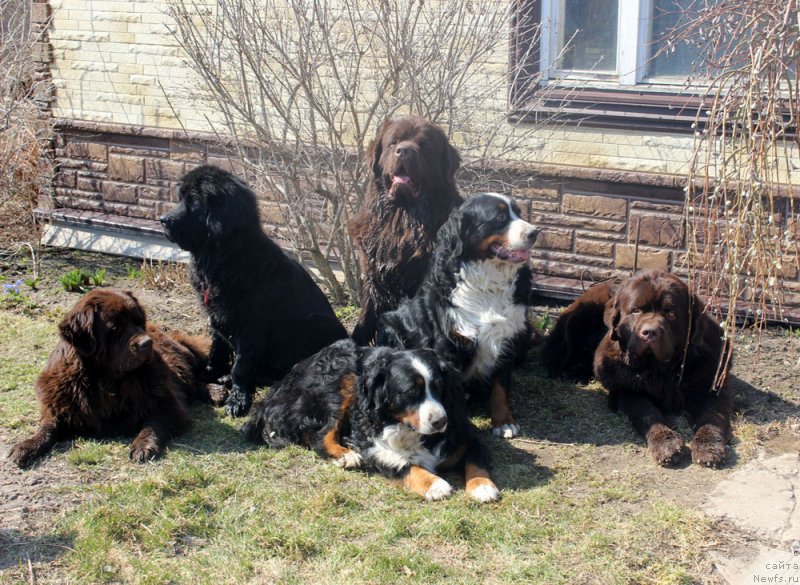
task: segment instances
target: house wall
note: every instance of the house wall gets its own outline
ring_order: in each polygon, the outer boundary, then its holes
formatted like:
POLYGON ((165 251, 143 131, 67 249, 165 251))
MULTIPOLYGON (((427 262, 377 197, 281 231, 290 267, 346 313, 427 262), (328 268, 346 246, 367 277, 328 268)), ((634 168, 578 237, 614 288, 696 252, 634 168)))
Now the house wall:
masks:
MULTIPOLYGON (((236 165, 214 146, 209 132, 221 122, 197 95, 198 80, 170 33, 167 3, 159 0, 50 0, 52 19, 50 34, 52 53, 51 71, 56 88, 53 115, 59 120, 56 156, 59 163, 51 205, 74 222, 116 223, 122 226, 150 225, 157 232, 156 218, 174 202, 176 181, 194 165, 207 162, 228 166, 236 165)), ((532 171, 521 183, 529 185, 515 192, 533 223, 546 227, 532 262, 542 288, 554 292, 575 293, 585 281, 631 270, 635 264, 682 272, 685 243, 682 227, 683 187, 694 142, 693 135, 611 130, 565 125, 506 127, 509 134, 519 130, 529 133, 519 156, 506 158, 532 171)), ((483 67, 488 82, 502 81, 507 73, 507 52, 502 50, 492 54, 483 67)), ((506 95, 502 92, 488 102, 476 122, 506 114, 506 95)), ((787 304, 800 307, 800 285, 795 269, 787 269, 787 304)), ((277 234, 283 220, 279 213, 266 213, 268 228, 277 234)), ((470 127, 453 137, 462 146, 470 144, 470 127)))

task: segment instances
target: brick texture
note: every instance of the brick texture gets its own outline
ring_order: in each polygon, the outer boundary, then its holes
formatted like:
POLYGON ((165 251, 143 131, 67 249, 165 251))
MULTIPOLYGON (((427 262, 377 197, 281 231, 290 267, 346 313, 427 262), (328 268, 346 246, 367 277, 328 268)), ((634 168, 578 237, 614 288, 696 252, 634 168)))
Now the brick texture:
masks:
MULTIPOLYGON (((522 215, 540 229, 540 235, 532 251, 531 264, 537 278, 550 277, 569 279, 579 292, 581 281, 596 281, 610 276, 630 274, 636 262, 637 269, 655 268, 675 271, 683 276, 686 251, 680 187, 673 190, 674 201, 666 201, 663 190, 658 199, 647 199, 647 189, 638 190, 632 185, 604 182, 580 184, 580 193, 564 189, 572 179, 536 176, 518 177, 513 181, 526 186, 511 193, 520 205, 522 215), (638 260, 634 260, 638 243, 638 260)), ((244 168, 240 161, 224 156, 210 136, 208 142, 180 140, 156 132, 144 136, 108 131, 72 131, 59 134, 56 141, 56 156, 59 169, 54 179, 54 201, 58 207, 98 212, 119 216, 121 223, 145 220, 155 223, 158 217, 172 208, 178 199, 178 183, 183 174, 198 164, 216 164, 244 177, 244 168)), ((260 193, 262 217, 267 232, 287 240, 292 227, 286 224, 286 215, 270 193, 260 193)), ((783 260, 783 288, 786 306, 800 307, 800 284, 797 267, 791 258, 783 260)), ((796 229, 796 217, 785 219, 789 230, 796 229)))

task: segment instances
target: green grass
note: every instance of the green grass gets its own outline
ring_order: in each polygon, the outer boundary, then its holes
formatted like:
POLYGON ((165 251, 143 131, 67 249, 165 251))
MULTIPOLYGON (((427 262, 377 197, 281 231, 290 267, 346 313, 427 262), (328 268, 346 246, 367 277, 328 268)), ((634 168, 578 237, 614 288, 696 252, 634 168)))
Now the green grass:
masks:
MULTIPOLYGON (((65 507, 43 531, 69 546, 49 569, 63 581, 79 583, 363 583, 451 582, 456 583, 689 583, 699 580, 700 543, 711 531, 702 514, 655 496, 643 478, 632 472, 615 473, 597 461, 599 451, 623 461, 636 460, 650 473, 653 469, 623 418, 606 411, 604 394, 596 387, 585 388, 544 379, 536 367, 527 367, 516 376, 517 408, 528 441, 541 441, 545 447, 529 450, 525 441, 507 442, 488 437, 488 419, 480 413, 475 418, 495 456, 495 475, 504 493, 501 502, 482 506, 468 499, 458 477, 449 477, 459 489, 450 500, 427 504, 377 474, 339 469, 298 446, 275 452, 245 443, 237 431, 241 421, 224 416, 223 410, 197 405, 193 430, 174 441, 163 459, 141 466, 127 459, 127 439, 107 440, 78 439, 71 450, 55 452, 51 457, 66 460, 65 481, 49 486, 55 493, 81 496, 80 504, 65 507)), ((15 439, 33 430, 37 417, 32 385, 55 341, 55 323, 0 310, 0 422, 15 439)), ((14 579, 27 580, 24 556, 14 579)), ((37 566, 38 574, 47 574, 47 564, 37 566)))

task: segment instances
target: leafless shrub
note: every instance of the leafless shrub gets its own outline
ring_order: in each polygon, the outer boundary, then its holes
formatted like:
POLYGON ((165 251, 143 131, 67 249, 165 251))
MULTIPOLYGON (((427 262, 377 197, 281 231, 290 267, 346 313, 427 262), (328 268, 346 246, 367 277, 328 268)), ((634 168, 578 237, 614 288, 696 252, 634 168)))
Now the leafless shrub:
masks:
POLYGON ((40 186, 49 180, 49 174, 40 154, 42 142, 50 135, 50 121, 43 117, 39 102, 49 90, 49 82, 37 78, 31 54, 31 46, 36 37, 30 22, 29 8, 31 3, 24 0, 0 0, 0 223, 3 227, 0 237, 0 247, 11 248, 20 243, 35 239, 33 212, 40 186))
POLYGON ((672 34, 672 44, 688 42, 700 45, 702 57, 697 78, 690 80, 690 86, 705 88, 705 103, 698 114, 686 199, 689 253, 686 259, 697 286, 719 308, 727 309, 726 329, 730 337, 736 336, 735 320, 745 312, 760 326, 768 319, 782 319, 784 279, 798 270, 797 219, 791 190, 797 183, 798 140, 800 50, 798 0, 706 0, 695 3, 694 9, 684 11, 682 22, 672 34))
MULTIPOLYGON (((348 220, 364 201, 368 168, 362 163, 371 139, 384 118, 407 113, 417 113, 442 125, 459 146, 467 167, 482 169, 495 159, 526 159, 526 129, 511 126, 505 116, 510 78, 524 76, 522 68, 509 71, 506 61, 513 2, 446 0, 427 2, 412 0, 226 0, 217 11, 190 0, 173 0, 171 6, 176 38, 205 85, 202 99, 213 104, 218 120, 208 120, 221 137, 232 138, 237 156, 245 161, 246 172, 259 191, 269 193, 288 228, 282 232, 302 261, 310 263, 338 303, 359 289, 359 276, 352 246, 345 229, 348 220), (344 285, 335 277, 336 266, 344 273, 344 285)), ((481 172, 467 174, 479 185, 481 172)), ((520 85, 537 83, 537 78, 524 78, 520 85)))
POLYGON ((186 265, 175 262, 147 260, 142 261, 141 267, 136 271, 136 275, 139 279, 142 286, 147 289, 162 291, 170 291, 180 288, 186 288, 190 286, 186 265))

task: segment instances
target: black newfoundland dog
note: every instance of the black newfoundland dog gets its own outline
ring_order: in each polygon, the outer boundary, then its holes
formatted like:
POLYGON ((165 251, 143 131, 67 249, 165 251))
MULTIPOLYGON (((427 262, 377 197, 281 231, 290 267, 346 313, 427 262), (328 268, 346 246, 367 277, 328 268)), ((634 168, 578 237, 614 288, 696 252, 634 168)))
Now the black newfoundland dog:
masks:
POLYGON ((414 295, 428 271, 436 233, 453 209, 463 202, 458 192, 455 175, 460 163, 460 156, 440 127, 421 117, 410 116, 386 121, 379 130, 368 151, 371 175, 364 208, 350 222, 348 228, 355 245, 363 278, 360 297, 361 313, 351 336, 360 345, 366 345, 374 341, 378 316, 397 307, 401 300, 414 295))
POLYGON ((459 373, 429 350, 403 351, 387 348, 358 347, 353 340, 340 340, 300 363, 254 407, 252 417, 241 430, 248 439, 275 447, 295 443, 314 448, 319 455, 347 468, 369 465, 389 477, 400 478, 408 489, 428 500, 448 498, 452 491, 451 485, 436 473, 441 470, 458 469, 464 472, 467 493, 476 500, 486 502, 497 500, 500 495, 488 472, 488 454, 477 438, 477 432, 467 418, 459 373))
POLYGON ((169 239, 192 254, 191 281, 209 315, 212 337, 207 377, 212 382, 230 372, 232 388, 226 408, 232 416, 244 416, 250 410, 255 385, 269 385, 285 376, 293 365, 333 342, 347 336, 325 296, 302 267, 282 251, 262 230, 255 195, 242 181, 227 172, 213 166, 200 166, 182 177, 179 203, 171 212, 159 218, 169 239))
POLYGON ((668 426, 668 417, 686 413, 695 430, 691 450, 693 463, 716 468, 723 462, 730 431, 733 402, 725 380, 733 358, 721 328, 707 312, 701 298, 690 293, 686 284, 676 275, 653 270, 643 272, 620 283, 605 283, 590 289, 563 312, 544 348, 545 363, 552 374, 564 373, 575 376, 591 369, 608 391, 611 409, 627 414, 635 428, 646 439, 651 456, 659 465, 670 465, 679 462, 685 451, 683 438, 668 426), (594 341, 594 351, 589 351, 585 346, 585 335, 594 341))
POLYGON ((509 404, 512 368, 518 356, 523 356, 529 345, 530 329, 526 314, 526 305, 531 286, 531 273, 526 260, 539 231, 520 217, 520 208, 507 196, 491 193, 480 193, 471 196, 444 224, 437 235, 431 270, 416 295, 402 303, 398 309, 381 316, 378 327, 378 344, 407 349, 430 348, 462 372, 469 397, 489 397, 493 434, 509 438, 516 436, 520 430, 512 416, 509 404))

